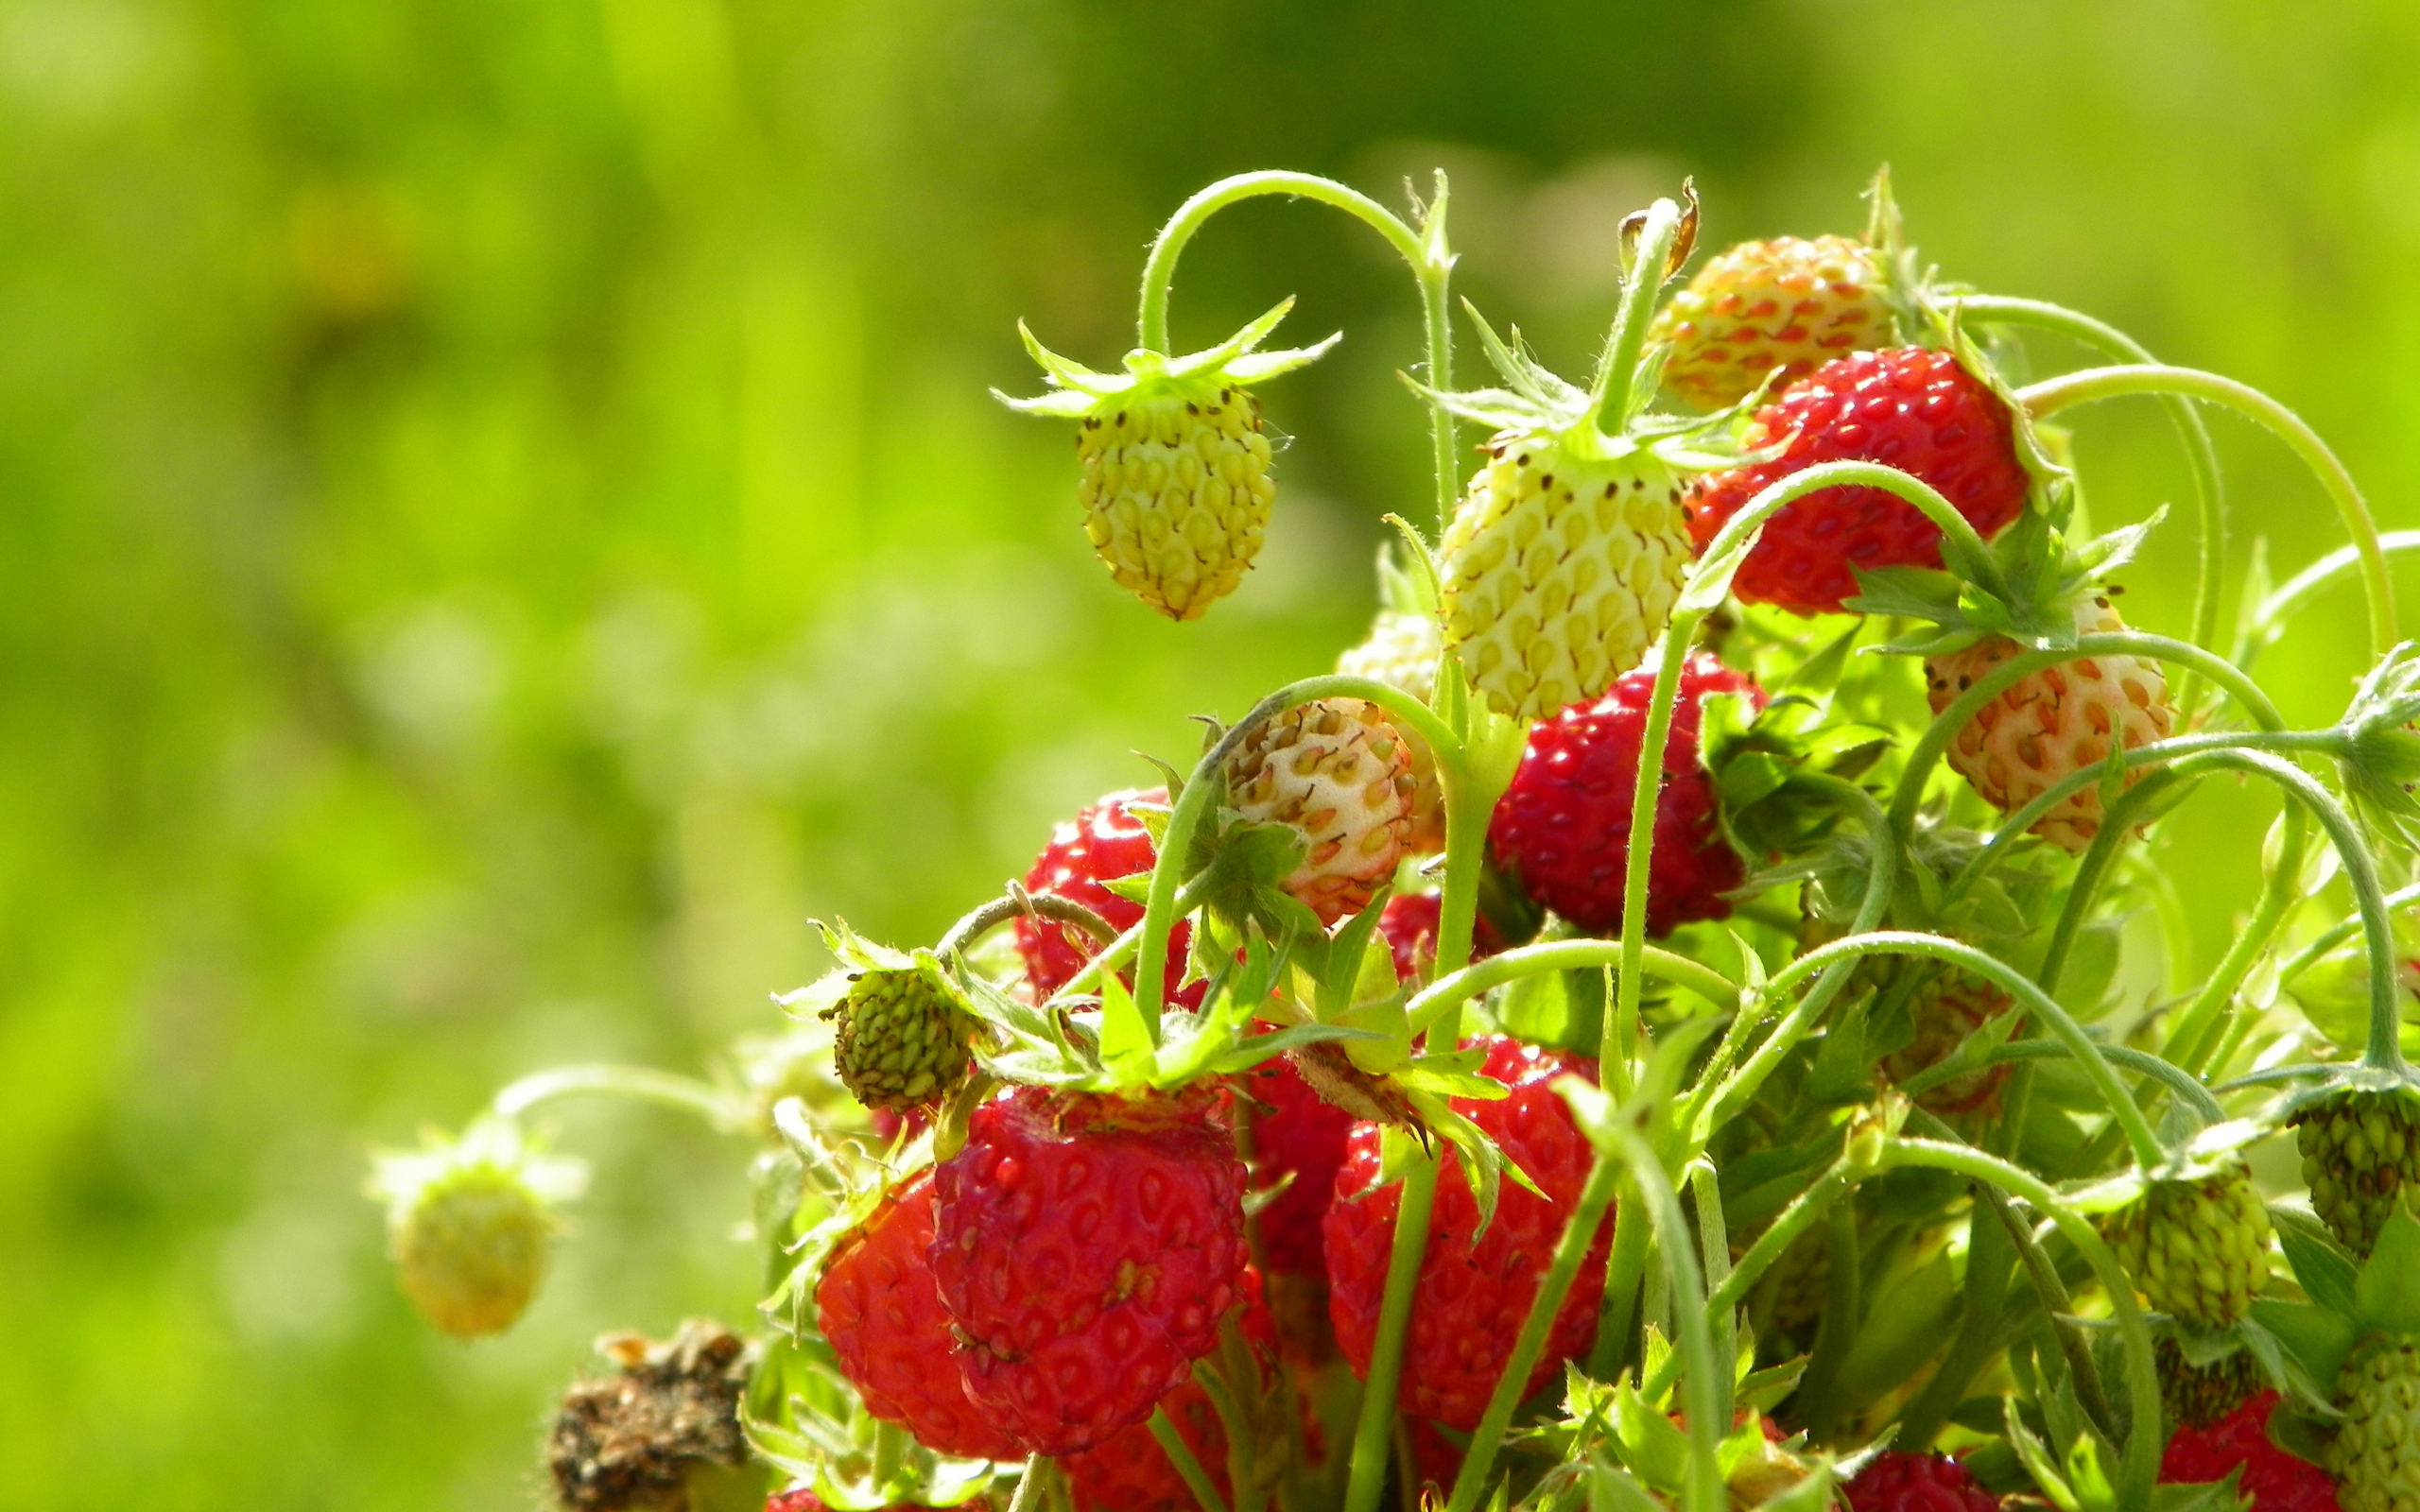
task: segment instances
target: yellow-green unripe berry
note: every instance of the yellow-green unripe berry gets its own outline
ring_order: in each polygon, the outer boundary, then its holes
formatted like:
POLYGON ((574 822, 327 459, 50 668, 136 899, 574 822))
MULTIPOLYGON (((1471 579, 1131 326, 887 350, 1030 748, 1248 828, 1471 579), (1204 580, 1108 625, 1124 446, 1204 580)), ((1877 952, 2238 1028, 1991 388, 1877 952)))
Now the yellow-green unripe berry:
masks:
POLYGON ((1666 627, 1692 557, 1683 501, 1684 474, 1651 452, 1634 448, 1609 457, 1578 455, 1551 431, 1506 430, 1490 441, 1490 464, 1474 475, 1441 544, 1438 558, 1445 639, 1457 648, 1475 690, 1499 713, 1522 719, 1544 719, 1572 703, 1596 697, 1640 662, 1666 627))
POLYGON ((1115 580, 1162 613, 1182 621, 1200 617, 1213 602, 1234 592, 1261 548, 1276 490, 1257 399, 1240 387, 1223 386, 1214 377, 1115 397, 1082 420, 1077 438, 1081 474, 1078 488, 1087 537, 1115 580))
POLYGON ((2241 1319, 2267 1280, 2271 1224, 2246 1166, 2238 1160, 2216 1174, 2197 1178, 2152 1181, 2138 1200, 2111 1216, 2104 1228, 2119 1258, 2154 1308, 2202 1327, 2223 1327, 2241 1319))
POLYGON ((446 1333, 467 1339, 504 1332, 523 1314, 544 1278, 554 1238, 563 1228, 554 1203, 576 1194, 585 1176, 578 1162, 543 1155, 530 1147, 512 1125, 493 1119, 480 1122, 458 1142, 433 1135, 422 1152, 380 1158, 370 1193, 387 1202, 389 1247, 404 1293, 423 1314, 446 1333))
POLYGON ((2328 1468, 2339 1477, 2338 1501, 2344 1512, 2411 1512, 2420 1507, 2420 1345, 2407 1339, 2378 1340, 2358 1352, 2342 1372, 2337 1388, 2337 1405, 2347 1417, 2328 1451, 2328 1468))

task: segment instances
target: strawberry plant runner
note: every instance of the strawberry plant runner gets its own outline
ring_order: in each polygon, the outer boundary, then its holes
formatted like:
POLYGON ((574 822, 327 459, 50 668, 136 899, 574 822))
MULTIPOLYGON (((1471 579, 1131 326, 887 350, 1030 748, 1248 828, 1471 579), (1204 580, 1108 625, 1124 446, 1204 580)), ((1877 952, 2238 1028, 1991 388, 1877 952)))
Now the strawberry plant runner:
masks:
POLYGON ((2420 650, 2399 643, 2388 565, 2420 532, 2380 535, 2352 475, 2290 409, 2234 380, 2166 363, 2090 316, 1964 287, 1919 262, 1883 178, 1863 236, 1783 237, 1720 250, 1682 288, 1702 219, 1687 185, 1622 222, 1610 334, 1584 385, 1454 298, 1444 178, 1405 215, 1330 180, 1271 171, 1221 180, 1181 206, 1146 257, 1135 350, 1096 369, 1025 337, 1047 387, 1014 407, 1074 423, 1081 531, 1141 612, 1197 620, 1247 586, 1282 493, 1260 388, 1332 346, 1262 352, 1290 301, 1213 347, 1177 353, 1169 311, 1182 252, 1223 208, 1274 195, 1340 210, 1375 232, 1414 276, 1426 347, 1405 382, 1430 422, 1434 526, 1392 516, 1379 619, 1339 667, 1273 691, 1184 760, 1070 817, 1015 883, 928 946, 825 930, 837 965, 711 1081, 615 1065, 541 1072, 376 1177, 405 1291, 441 1328, 469 1336, 508 1328, 540 1285, 582 1168, 544 1147, 539 1110, 565 1095, 622 1094, 700 1114, 749 1152, 769 1281, 758 1341, 729 1345, 683 1409, 745 1432, 753 1471, 665 1440, 622 1502, 594 1454, 559 1489, 573 1506, 1003 1507, 1096 1512, 1376 1512, 1377 1507, 1891 1509, 2035 1498, 2068 1512, 2408 1507, 2419 1497, 2420 1081, 2405 1059, 2420 865, 2420 650), (2072 409, 2152 396, 2174 417, 2193 487, 2197 577, 2182 635, 2127 623, 2117 580, 2161 512, 2097 536, 2084 528, 2072 409), (2208 406, 2255 420, 2307 464, 2350 539, 2273 592, 2256 543, 2241 630, 2221 648, 2217 615, 2229 555, 2208 406), (2278 796, 2260 887, 2218 959, 2199 966, 2163 855, 2213 777, 2278 796), (2370 669, 2335 724, 2293 729, 2251 671, 2315 597, 2350 575, 2365 593, 2370 669), (2071 336, 2113 364, 2014 386, 2005 361, 2027 329, 2071 336), (2261 1185, 2259 1151, 2291 1137, 2308 1194, 2261 1185), (1496 386, 1455 387, 1457 318, 1480 343, 1496 386))

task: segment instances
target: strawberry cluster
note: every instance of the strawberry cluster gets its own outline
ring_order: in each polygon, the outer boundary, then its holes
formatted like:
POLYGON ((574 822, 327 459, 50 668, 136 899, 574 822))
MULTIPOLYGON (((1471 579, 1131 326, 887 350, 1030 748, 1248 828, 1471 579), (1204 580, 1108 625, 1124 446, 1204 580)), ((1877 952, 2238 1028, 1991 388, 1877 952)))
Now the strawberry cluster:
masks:
MULTIPOLYGON (((741 1440, 782 1473, 767 1512, 1015 1504, 1023 1512, 1374 1512, 1374 1508, 1991 1512, 1995 1508, 2401 1512, 2420 1503, 2420 1075, 2407 1068, 2390 887, 2420 874, 2420 648, 2399 644, 2365 506, 2299 421, 2237 384, 2140 362, 2014 386, 2001 359, 2027 323, 2131 352, 2106 327, 2031 301, 1996 301, 1920 272, 1882 179, 1866 234, 1736 244, 1670 293, 1701 224, 1693 192, 1623 223, 1621 301, 1596 372, 1573 383, 1469 311, 1495 387, 1420 393, 1444 440, 1485 438, 1466 479, 1439 453, 1440 525, 1390 545, 1367 636, 1210 734, 1199 759, 1073 813, 1005 891, 913 950, 826 927, 836 970, 782 1001, 793 1030, 739 1050, 741 1091, 591 1066, 510 1087, 468 1137, 385 1161, 377 1183, 406 1296, 450 1332, 509 1327, 539 1286, 576 1171, 525 1141, 517 1119, 563 1091, 629 1091, 760 1137, 757 1222, 776 1281, 761 1347, 700 1324, 720 1352, 653 1396, 621 1382, 578 1388, 562 1421, 581 1507, 723 1503, 741 1440), (2367 565, 2378 660, 2335 724, 2290 730, 2246 667, 2339 558, 2249 604, 2237 662, 2211 651, 2211 576, 2189 641, 2130 628, 2111 579, 2155 521, 2088 536, 2065 404, 2167 390, 2245 408, 2317 458, 2367 565), (2217 954, 2186 930, 2166 817, 2216 774, 2283 790, 2259 900, 2217 954), (2313 1212, 2278 1206, 2255 1148, 2297 1128, 2313 1212), (2362 994, 2349 1009, 2319 986, 2357 951, 2362 994)), ((1179 622, 1248 589, 1279 495, 1258 386, 1325 351, 1259 352, 1285 306, 1203 352, 1167 351, 1167 296, 1183 239, 1220 204, 1278 191, 1385 215, 1339 185, 1279 173, 1232 180, 1175 221, 1150 262, 1139 344, 1113 374, 1028 344, 1051 388, 1017 408, 1075 422, 1083 529, 1117 584, 1179 622)), ((1399 230, 1432 297, 1451 271, 1439 196, 1399 230)))

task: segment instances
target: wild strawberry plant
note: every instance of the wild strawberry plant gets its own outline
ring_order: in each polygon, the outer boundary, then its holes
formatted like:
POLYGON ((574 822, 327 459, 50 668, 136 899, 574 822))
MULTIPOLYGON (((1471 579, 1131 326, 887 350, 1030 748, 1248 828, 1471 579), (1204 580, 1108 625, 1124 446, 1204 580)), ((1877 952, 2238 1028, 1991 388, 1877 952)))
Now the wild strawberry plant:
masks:
POLYGON ((1451 301, 1445 181, 1405 217, 1333 181, 1271 171, 1214 183, 1176 213, 1145 264, 1138 345, 1111 374, 1028 344, 1049 388, 1016 407, 1075 423, 1084 535, 1143 607, 1186 621, 1211 610, 1254 561, 1279 489, 1257 387, 1325 351, 1260 352, 1286 305, 1205 352, 1169 351, 1168 296, 1181 252, 1219 209, 1273 194, 1340 208, 1384 237, 1415 278, 1427 348, 1408 387, 1432 421, 1438 517, 1394 524, 1376 623, 1336 672, 1274 690, 1153 787, 1109 795, 1063 824, 1016 885, 927 945, 827 931, 834 974, 784 999, 789 1029, 740 1046, 727 1085, 615 1066, 545 1072, 505 1090, 462 1138, 381 1165, 405 1289, 439 1327, 466 1336, 508 1328, 538 1284, 577 1163, 541 1150, 531 1115, 557 1096, 619 1092, 694 1109, 751 1144, 770 1285, 754 1340, 700 1326, 669 1346, 614 1340, 622 1376, 578 1389, 555 1433, 557 1487, 575 1508, 994 1506, 1082 1512, 1721 1508, 1976 1508, 2014 1496, 2076 1512, 2420 1504, 2420 1082, 2405 1060, 2420 748, 2420 651, 2397 641, 2383 537, 2333 454, 2283 405, 2224 377, 2165 365, 2092 318, 1947 282, 1916 262, 1882 179, 1867 235, 1735 246, 1667 295, 1693 250, 1696 198, 1657 200, 1623 225, 1619 310, 1583 386, 1451 301), (2179 635, 2127 625, 2113 578, 2161 518, 2093 535, 2061 414, 2124 395, 2168 405, 2197 490, 2198 593, 2179 635), (2241 628, 2222 646, 2216 610, 2228 551, 2204 405, 2250 417, 2310 464, 2351 540, 2272 593, 2256 572, 2241 628), (2257 894, 2215 966, 2163 932, 2168 816, 2249 781, 2283 796, 2257 894), (2354 575, 2367 596, 2374 668, 2336 725, 2289 729, 2251 670, 2314 593, 2354 575), (2005 362, 2031 330, 2099 351, 2107 363, 2017 387, 2005 362), (2254 1160, 2295 1138, 2309 1198, 2260 1187, 2254 1160), (1478 338, 1496 385, 1456 387, 1456 321, 1478 338), (2163 1002, 2118 988, 2166 966, 2163 1002))

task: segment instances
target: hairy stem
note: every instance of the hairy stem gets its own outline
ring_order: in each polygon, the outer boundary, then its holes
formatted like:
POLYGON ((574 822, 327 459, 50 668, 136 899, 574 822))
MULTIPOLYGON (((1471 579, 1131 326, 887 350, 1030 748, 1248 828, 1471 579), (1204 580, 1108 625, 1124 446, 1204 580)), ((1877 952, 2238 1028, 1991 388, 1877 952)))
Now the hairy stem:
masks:
POLYGON ((2126 1436, 2119 1472, 2119 1506, 2148 1507, 2165 1437, 2155 1360, 2149 1328, 2135 1298, 2132 1282, 2094 1227, 2042 1180, 2016 1165, 1965 1146, 1902 1137, 1888 1141, 1880 1158, 1884 1167, 1913 1166, 1945 1169, 1991 1185, 2020 1199, 2050 1220, 2087 1261, 2107 1294, 2124 1343, 2133 1432, 2126 1436))
POLYGON ((735 1132, 746 1128, 752 1119, 748 1100, 698 1079, 648 1068, 599 1063, 553 1068, 522 1077, 495 1093, 490 1109, 502 1119, 516 1119, 544 1103, 567 1096, 596 1094, 617 1096, 697 1115, 720 1131, 735 1132))
MULTIPOLYGON (((1445 393, 1451 387, 1450 271, 1454 261, 1444 238, 1445 191, 1442 173, 1439 177, 1437 197, 1420 232, 1367 196, 1323 177, 1283 170, 1266 170, 1232 176, 1208 185, 1184 201, 1155 238, 1143 269, 1137 344, 1148 351, 1168 352, 1168 303, 1178 260, 1194 234, 1219 211, 1254 197, 1280 195, 1309 199, 1344 211, 1373 229, 1406 261, 1420 287, 1427 352, 1427 382, 1432 390, 1445 393)), ((1454 419, 1443 405, 1431 403, 1431 425, 1441 527, 1454 499, 1454 419)))
POLYGON ((2208 372, 2153 363, 2083 370, 2034 385, 2018 394, 2030 412, 2040 419, 2077 404, 2123 395, 2175 394, 2228 405, 2271 429, 2311 469, 2336 507, 2361 557, 2373 660, 2382 657, 2398 640, 2392 585, 2374 519, 2349 471, 2310 427, 2288 407, 2247 385, 2208 372))
POLYGON ((1621 1166, 1600 1154, 1584 1184, 1474 1435, 1451 1493, 1447 1512, 1472 1512, 1483 1494, 1506 1429, 1526 1390, 1527 1383, 1557 1315, 1596 1237, 1618 1182, 1621 1166))
MULTIPOLYGON (((2196 644, 2215 650, 2225 551, 2223 480, 2213 440, 2197 406, 2179 395, 2162 395, 2162 402, 2182 441, 2194 487, 2198 553, 2196 581, 2188 639, 2196 644)), ((2157 365, 2151 352, 2126 334, 2091 317, 2046 301, 1990 296, 1966 296, 1957 301, 1961 313, 1996 323, 2020 325, 2053 331, 2121 362, 2138 365, 2157 365)), ((2188 671, 2180 680, 2176 696, 2179 707, 2188 711, 2195 705, 2194 673, 2188 671)))

